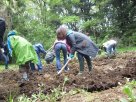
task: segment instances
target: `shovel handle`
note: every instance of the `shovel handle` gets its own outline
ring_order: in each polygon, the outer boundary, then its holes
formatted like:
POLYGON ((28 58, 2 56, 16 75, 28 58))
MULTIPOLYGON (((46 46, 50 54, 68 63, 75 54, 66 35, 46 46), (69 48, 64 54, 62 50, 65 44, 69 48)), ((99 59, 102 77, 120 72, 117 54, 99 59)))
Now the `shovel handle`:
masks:
POLYGON ((48 53, 53 47, 53 46, 49 48, 46 52, 48 53))
POLYGON ((61 69, 58 73, 59 75, 61 73, 70 61, 70 58, 66 63, 61 69))

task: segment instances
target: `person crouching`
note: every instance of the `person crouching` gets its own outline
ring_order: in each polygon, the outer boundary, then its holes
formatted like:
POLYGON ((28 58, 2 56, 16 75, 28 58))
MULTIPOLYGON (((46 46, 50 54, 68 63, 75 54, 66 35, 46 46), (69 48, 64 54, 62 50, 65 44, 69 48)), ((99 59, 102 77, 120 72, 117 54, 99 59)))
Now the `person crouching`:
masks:
POLYGON ((84 58, 86 59, 89 71, 90 73, 92 69, 92 61, 91 63, 92 58, 93 58, 97 55, 98 49, 91 39, 86 35, 82 33, 73 31, 66 28, 67 27, 61 26, 60 26, 57 31, 57 33, 62 34, 64 35, 62 36, 66 39, 67 43, 71 48, 71 52, 69 56, 72 59, 74 56, 75 51, 77 51, 77 55, 79 63, 80 70, 78 74, 81 75, 84 70, 84 58))
POLYGON ((28 78, 28 74, 30 70, 31 69, 29 68, 34 69, 35 65, 34 67, 34 64, 38 64, 38 58, 36 53, 31 43, 29 42, 24 38, 20 36, 18 36, 16 31, 14 29, 12 32, 11 30, 8 34, 7 43, 9 52, 11 57, 12 57, 16 58, 16 62, 19 66, 19 69, 20 73, 23 73, 23 80, 29 80, 28 78))

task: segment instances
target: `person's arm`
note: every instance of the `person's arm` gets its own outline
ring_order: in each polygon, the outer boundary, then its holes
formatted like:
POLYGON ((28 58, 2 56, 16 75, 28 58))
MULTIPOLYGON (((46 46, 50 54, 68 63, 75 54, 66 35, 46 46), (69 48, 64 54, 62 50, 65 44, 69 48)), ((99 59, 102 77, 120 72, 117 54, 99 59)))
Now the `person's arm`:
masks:
POLYGON ((10 56, 12 56, 12 51, 10 39, 9 37, 7 41, 7 45, 9 52, 10 56))
POLYGON ((44 54, 46 54, 46 52, 42 45, 40 47, 39 45, 40 52, 44 54))
POLYGON ((68 34, 68 40, 70 40, 71 46, 71 53, 73 56, 76 50, 76 43, 74 34, 70 34, 69 36, 68 34))

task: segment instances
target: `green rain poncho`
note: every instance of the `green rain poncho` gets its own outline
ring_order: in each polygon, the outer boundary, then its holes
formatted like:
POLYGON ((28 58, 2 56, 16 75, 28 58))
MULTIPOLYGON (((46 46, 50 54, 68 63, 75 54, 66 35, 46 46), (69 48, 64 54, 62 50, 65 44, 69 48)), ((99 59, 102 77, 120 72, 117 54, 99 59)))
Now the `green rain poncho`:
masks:
POLYGON ((38 58, 36 53, 32 45, 32 44, 22 37, 18 36, 17 36, 15 31, 10 31, 8 34, 8 40, 7 42, 10 55, 12 56, 12 54, 14 55, 16 59, 16 63, 19 65, 22 65, 29 61, 33 61, 31 62, 37 64, 38 62, 38 58))

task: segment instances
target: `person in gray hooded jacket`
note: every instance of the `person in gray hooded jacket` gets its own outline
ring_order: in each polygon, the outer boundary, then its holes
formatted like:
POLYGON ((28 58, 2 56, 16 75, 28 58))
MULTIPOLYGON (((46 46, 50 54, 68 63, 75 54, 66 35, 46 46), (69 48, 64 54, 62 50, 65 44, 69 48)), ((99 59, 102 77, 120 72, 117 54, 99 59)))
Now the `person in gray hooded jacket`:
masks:
POLYGON ((75 53, 75 51, 77 51, 77 55, 79 62, 80 69, 79 74, 83 74, 82 73, 84 70, 84 58, 86 59, 89 70, 89 73, 92 69, 92 58, 96 57, 97 53, 98 53, 98 49, 96 45, 94 43, 89 37, 82 33, 73 31, 66 28, 67 27, 61 26, 60 26, 57 31, 57 33, 61 33, 65 36, 63 36, 64 38, 62 39, 66 39, 67 43, 71 48, 71 52, 69 56, 71 58, 73 58, 75 53))

